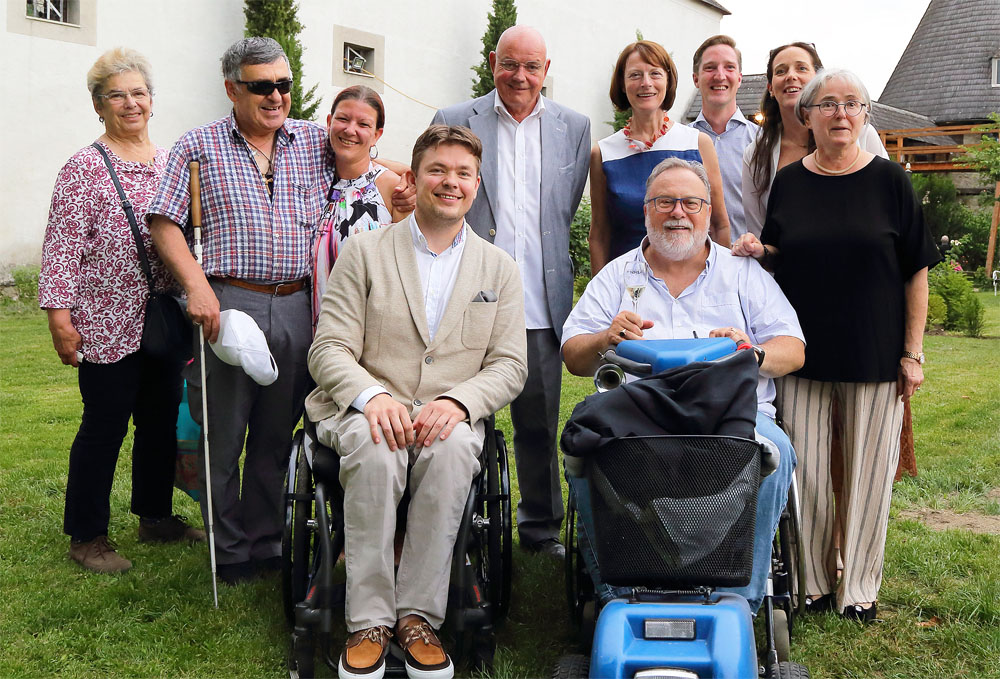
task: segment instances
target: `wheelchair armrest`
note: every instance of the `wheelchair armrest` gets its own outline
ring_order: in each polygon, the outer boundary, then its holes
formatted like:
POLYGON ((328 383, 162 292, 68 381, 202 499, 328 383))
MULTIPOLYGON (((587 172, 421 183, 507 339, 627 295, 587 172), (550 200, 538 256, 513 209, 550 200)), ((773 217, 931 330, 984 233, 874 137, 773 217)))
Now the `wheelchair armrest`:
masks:
POLYGON ((780 451, 775 443, 761 434, 755 428, 755 438, 761 446, 761 462, 760 475, 762 479, 768 476, 778 469, 780 461, 780 451))

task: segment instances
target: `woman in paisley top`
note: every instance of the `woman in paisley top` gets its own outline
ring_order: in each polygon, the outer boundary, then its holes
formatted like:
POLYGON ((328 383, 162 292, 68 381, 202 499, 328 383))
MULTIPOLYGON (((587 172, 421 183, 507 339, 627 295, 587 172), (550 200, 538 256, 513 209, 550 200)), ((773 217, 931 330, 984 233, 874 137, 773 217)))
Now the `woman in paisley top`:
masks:
MULTIPOLYGON (((204 539, 204 534, 171 515, 176 451, 176 423, 182 385, 179 362, 153 359, 140 348, 148 290, 132 230, 100 151, 89 145, 72 156, 57 175, 43 246, 39 287, 39 305, 47 311, 54 348, 64 364, 76 367, 84 409, 81 424, 70 451, 63 531, 71 537, 70 557, 89 570, 105 573, 123 572, 132 566, 108 539, 111 489, 118 456, 131 417, 134 423, 131 511, 140 517, 139 540, 168 541, 204 539)), ((151 142, 146 125, 152 114, 152 85, 149 63, 138 52, 121 47, 103 54, 88 72, 87 83, 95 110, 106 131, 97 140, 107 153, 132 206, 157 288, 167 289, 171 279, 154 251, 144 216, 166 167, 167 151, 151 142)))
POLYGON ((350 86, 338 93, 327 120, 330 144, 335 154, 336 176, 328 194, 328 202, 318 226, 314 255, 313 324, 314 330, 329 275, 344 241, 352 234, 372 230, 400 220, 407 214, 392 206, 391 196, 400 179, 396 173, 371 161, 377 156, 376 142, 383 135, 385 118, 383 102, 377 92, 365 86, 350 86))

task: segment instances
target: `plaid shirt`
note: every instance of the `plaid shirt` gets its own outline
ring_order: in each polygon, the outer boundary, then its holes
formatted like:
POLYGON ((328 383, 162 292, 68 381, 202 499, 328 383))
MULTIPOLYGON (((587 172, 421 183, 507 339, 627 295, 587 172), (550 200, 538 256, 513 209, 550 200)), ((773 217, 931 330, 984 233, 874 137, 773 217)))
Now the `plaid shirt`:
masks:
POLYGON ((164 177, 147 215, 162 215, 181 226, 190 244, 192 237, 189 220, 189 161, 200 160, 204 260, 202 266, 206 275, 261 281, 297 280, 311 275, 311 247, 314 229, 324 206, 325 194, 333 179, 334 166, 325 128, 314 123, 290 119, 279 129, 274 150, 274 199, 269 196, 265 181, 253 159, 251 149, 240 132, 232 113, 227 117, 187 132, 171 149, 164 177))

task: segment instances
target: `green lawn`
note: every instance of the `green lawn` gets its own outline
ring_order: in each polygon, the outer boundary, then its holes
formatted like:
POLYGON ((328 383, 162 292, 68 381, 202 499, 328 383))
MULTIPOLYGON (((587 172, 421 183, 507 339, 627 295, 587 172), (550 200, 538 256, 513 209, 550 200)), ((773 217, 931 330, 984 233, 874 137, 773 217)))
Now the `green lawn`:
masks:
MULTIPOLYGON (((194 677, 283 676, 286 633, 276 579, 220 590, 220 610, 213 610, 206 547, 139 544, 128 506, 130 441, 125 444, 112 496, 112 537, 136 566, 124 576, 110 577, 85 573, 66 558, 68 540, 61 531, 67 452, 77 426, 81 408, 73 371, 61 365, 52 350, 43 314, 0 313, 0 600, 0 677, 190 676, 194 677)), ((920 476, 897 483, 888 538, 886 576, 880 599, 881 623, 865 629, 830 615, 809 618, 798 629, 792 646, 795 659, 808 665, 814 677, 972 677, 1000 675, 1000 536, 958 530, 936 531, 900 514, 925 508, 1000 515, 1000 376, 1000 297, 979 293, 987 311, 986 340, 943 335, 926 337, 927 381, 913 405, 920 476)), ((494 677, 548 676, 555 658, 575 645, 566 617, 561 566, 515 551, 514 603, 510 618, 502 631, 494 677)), ((563 419, 592 387, 588 379, 566 377, 563 389, 563 419)), ((199 515, 195 504, 178 492, 174 509, 191 517, 199 515)), ((501 416, 501 425, 509 431, 509 420, 501 416)))

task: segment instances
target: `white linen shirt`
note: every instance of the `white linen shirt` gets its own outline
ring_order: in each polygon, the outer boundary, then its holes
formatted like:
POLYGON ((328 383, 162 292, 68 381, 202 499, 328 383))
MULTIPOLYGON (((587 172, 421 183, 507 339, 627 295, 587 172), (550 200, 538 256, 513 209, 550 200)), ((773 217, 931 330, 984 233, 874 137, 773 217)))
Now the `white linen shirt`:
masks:
MULTIPOLYGON (((734 327, 746 333, 754 344, 764 343, 778 336, 790 336, 805 341, 794 310, 774 280, 755 260, 733 256, 728 249, 709 241, 710 248, 704 269, 696 280, 675 298, 664 282, 650 272, 647 287, 638 304, 640 318, 653 321, 653 327, 643 331, 643 339, 666 339, 707 338, 712 329, 734 327)), ((605 331, 620 311, 633 309, 625 289, 624 272, 625 264, 636 259, 646 262, 642 251, 649 239, 644 238, 640 246, 613 260, 593 278, 565 323, 562 336, 563 346, 571 337, 605 331)), ((773 419, 775 388, 772 378, 760 376, 757 387, 758 410, 773 419)))
POLYGON ((534 110, 519 124, 505 108, 499 95, 495 94, 494 107, 498 115, 497 144, 497 204, 495 245, 507 252, 518 264, 525 296, 526 329, 539 329, 552 327, 546 298, 542 254, 540 201, 541 187, 541 128, 540 119, 545 110, 543 99, 539 97, 534 110))
MULTIPOLYGON (((411 214, 408 221, 415 252, 421 287, 423 294, 429 338, 433 340, 452 294, 457 277, 465 246, 467 224, 463 223, 462 227, 450 246, 443 253, 437 254, 428 248, 427 241, 417 224, 414 214, 411 214)), ((389 393, 381 386, 373 386, 364 390, 351 404, 355 409, 362 411, 369 400, 380 393, 389 393)))

